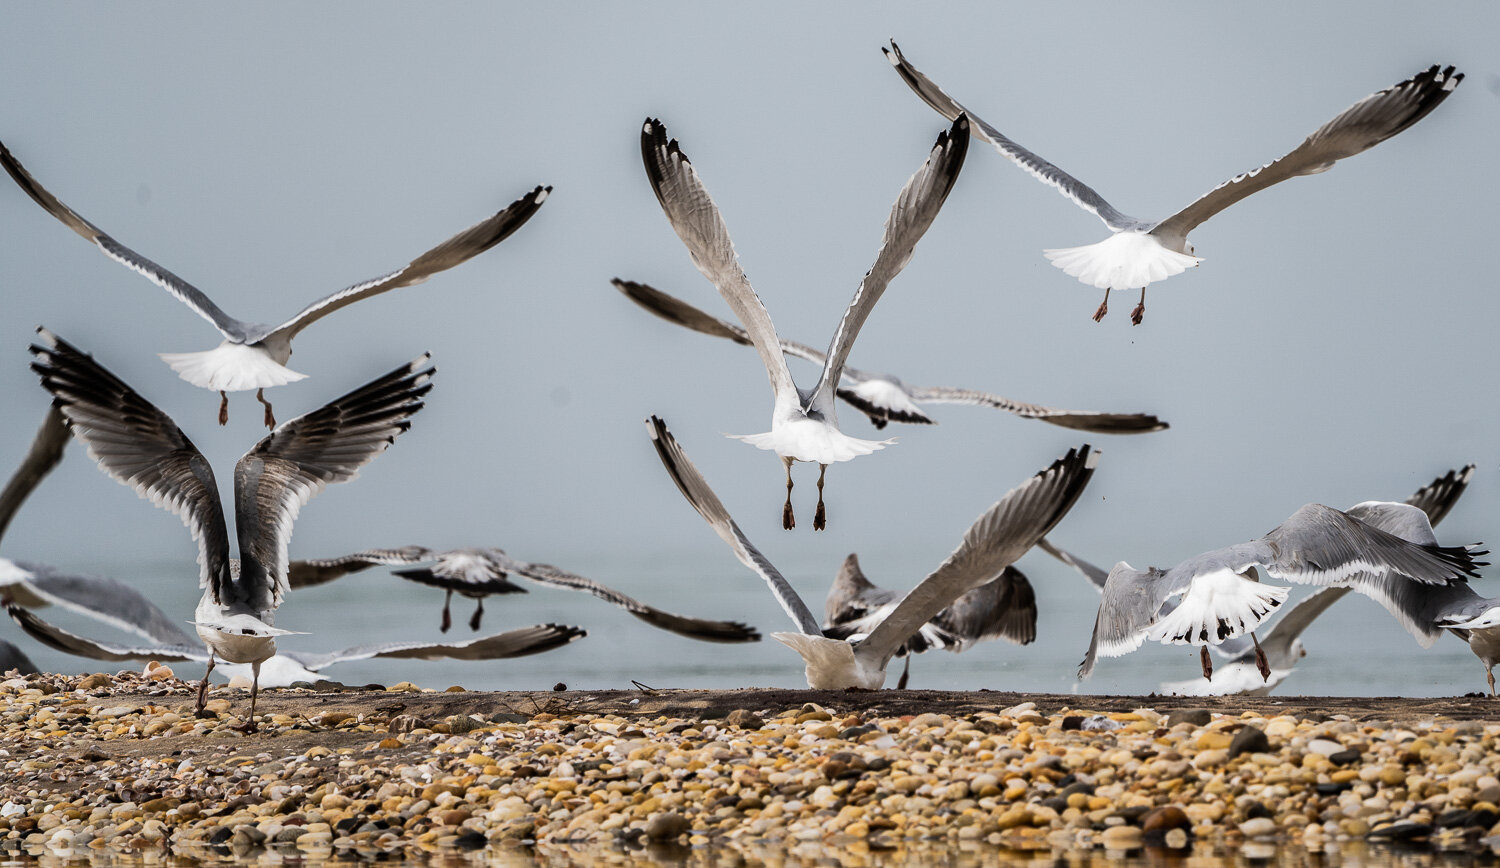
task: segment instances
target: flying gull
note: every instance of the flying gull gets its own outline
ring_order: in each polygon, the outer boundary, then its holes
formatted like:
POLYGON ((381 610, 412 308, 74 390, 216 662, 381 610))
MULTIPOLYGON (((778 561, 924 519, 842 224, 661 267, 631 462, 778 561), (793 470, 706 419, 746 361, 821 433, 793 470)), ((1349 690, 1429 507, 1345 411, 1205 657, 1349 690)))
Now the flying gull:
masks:
POLYGON ((327 485, 347 481, 410 426, 409 418, 420 409, 434 371, 426 354, 318 409, 277 426, 237 462, 234 475, 235 521, 241 558, 231 560, 228 529, 213 473, 202 454, 167 415, 82 352, 41 328, 41 342, 32 346, 35 370, 91 456, 106 473, 185 522, 198 545, 202 594, 193 622, 210 655, 198 699, 199 712, 206 702, 209 675, 217 658, 251 665, 254 681, 247 730, 254 730, 259 665, 274 654, 276 636, 291 632, 274 627, 274 614, 287 589, 287 550, 294 521, 303 505, 327 485))
MULTIPOLYGON (((1035 593, 1028 578, 1013 566, 1006 566, 996 578, 963 594, 918 629, 895 653, 906 660, 896 689, 907 689, 911 655, 936 648, 957 653, 965 651, 982 641, 1004 639, 1021 646, 1035 641, 1037 612, 1035 593)), ((824 636, 835 639, 846 639, 856 635, 868 635, 895 610, 902 597, 901 593, 874 585, 862 572, 856 554, 849 554, 839 572, 825 601, 824 636)))
POLYGON ((1087 246, 1046 250, 1045 255, 1055 266, 1084 283, 1105 290, 1105 298, 1093 316, 1096 322, 1106 315, 1109 291, 1141 288, 1141 300, 1130 316, 1136 325, 1143 319, 1145 287, 1199 264, 1187 235, 1192 229, 1241 199, 1289 178, 1325 172, 1339 160, 1360 153, 1409 128, 1439 105, 1465 77, 1451 66, 1434 65, 1408 79, 1362 99, 1325 124, 1285 156, 1226 181, 1175 214, 1160 221, 1141 220, 1118 211, 1090 187, 1010 139, 955 100, 907 61, 893 40, 884 54, 909 87, 929 105, 949 120, 965 113, 978 128, 978 135, 1034 177, 1051 186, 1085 210, 1100 218, 1113 234, 1106 240, 1087 246))
POLYGON ((891 212, 875 262, 858 287, 833 336, 816 386, 810 392, 799 388, 792 379, 772 321, 739 264, 722 216, 675 139, 668 140, 664 125, 652 118, 643 125, 641 142, 644 164, 652 187, 672 227, 687 247, 695 266, 713 283, 739 319, 766 367, 775 398, 771 432, 736 437, 761 449, 775 451, 785 465, 787 492, 783 513, 783 528, 794 528, 791 467, 794 461, 817 462, 820 468, 814 530, 822 530, 826 523, 822 493, 827 465, 876 451, 892 441, 871 441, 850 437, 839 430, 833 399, 849 352, 862 325, 891 280, 904 268, 919 241, 938 213, 961 169, 969 140, 968 120, 959 116, 948 131, 940 134, 923 167, 906 182, 891 212))
MULTIPOLYGON (((1136 570, 1122 560, 1108 574, 1088 652, 1079 670, 1080 679, 1090 676, 1098 656, 1120 656, 1140 647, 1145 640, 1205 646, 1254 630, 1285 598, 1289 589, 1261 584, 1257 567, 1274 579, 1323 586, 1350 585, 1367 594, 1366 585, 1393 573, 1401 583, 1450 584, 1477 574, 1476 550, 1413 543, 1361 521, 1358 517, 1320 504, 1307 504, 1264 537, 1197 555, 1167 570, 1136 570), (1175 596, 1183 597, 1175 608, 1163 614, 1164 605, 1175 596)), ((1263 679, 1270 676, 1269 662, 1257 646, 1256 660, 1263 679)), ((1204 678, 1212 677, 1212 664, 1206 647, 1200 648, 1204 678)))
POLYGON ((891 613, 866 635, 855 634, 845 639, 828 638, 809 608, 779 571, 750 543, 659 417, 652 416, 646 424, 658 454, 682 494, 732 550, 739 560, 761 576, 799 631, 771 634, 804 658, 807 683, 813 689, 880 688, 885 683, 887 663, 922 627, 964 594, 992 580, 1040 539, 1067 513, 1091 477, 1100 454, 1086 446, 1075 449, 1011 491, 984 513, 966 532, 957 550, 899 601, 891 613))
MULTIPOLYGON (((918 405, 922 403, 964 404, 994 408, 1062 427, 1095 433, 1128 434, 1166 430, 1168 424, 1149 414, 1123 414, 1058 409, 1009 399, 995 394, 963 388, 913 386, 892 375, 866 372, 845 365, 836 395, 866 414, 877 429, 883 429, 891 421, 913 424, 936 424, 918 405)), ((611 281, 618 290, 650 313, 695 331, 724 338, 746 346, 753 345, 747 332, 650 285, 617 279, 611 281)), ((827 355, 807 345, 782 338, 780 344, 783 353, 823 366, 827 355)))
MULTIPOLYGON (((326 653, 280 652, 251 667, 256 685, 269 687, 286 687, 298 682, 317 682, 323 669, 338 663, 372 658, 486 660, 513 658, 549 651, 588 634, 582 628, 545 623, 457 643, 434 643, 415 641, 368 644, 326 653)), ((7 607, 10 617, 29 635, 45 645, 65 653, 106 661, 142 660, 212 662, 212 655, 183 636, 180 642, 133 646, 109 643, 83 637, 57 628, 17 605, 7 607)), ((244 664, 220 664, 216 668, 231 678, 245 668, 244 664)))
POLYGON ((0 142, 0 162, 18 185, 39 205, 78 234, 95 244, 105 255, 155 282, 212 324, 225 338, 217 348, 203 352, 161 354, 161 358, 183 379, 202 388, 219 391, 221 398, 219 424, 227 423, 227 392, 254 389, 265 408, 265 424, 269 428, 276 424, 270 403, 264 399, 263 389, 301 380, 306 376, 285 367, 292 353, 291 341, 306 327, 333 311, 382 292, 420 283, 433 275, 456 266, 493 247, 521 227, 536 213, 552 189, 541 185, 492 216, 451 237, 392 273, 360 282, 313 302, 281 325, 272 326, 242 321, 228 315, 202 292, 170 271, 124 246, 65 205, 40 185, 0 142))
MULTIPOLYGON (((1270 631, 1258 641, 1271 674, 1265 677, 1258 672, 1255 634, 1237 636, 1208 647, 1230 662, 1216 667, 1208 680, 1198 678, 1160 684, 1159 693, 1179 695, 1224 695, 1245 694, 1266 695, 1288 676, 1307 651, 1300 637, 1318 616, 1353 589, 1347 586, 1320 588, 1296 603, 1282 609, 1270 631)), ((1416 492, 1405 502, 1425 513, 1429 529, 1444 518, 1466 489, 1475 467, 1470 465, 1460 470, 1451 470, 1416 492)), ((1076 569, 1101 592, 1108 575, 1105 571, 1043 539, 1039 546, 1076 569)), ((1400 521, 1385 525, 1372 511, 1356 507, 1348 511, 1368 523, 1413 542, 1436 542, 1430 535, 1404 533, 1400 521)), ((1418 586, 1404 579, 1395 579, 1397 586, 1432 589, 1436 594, 1467 585, 1418 586)), ((1163 613, 1175 604, 1170 602, 1163 607, 1163 613)))
POLYGON ((543 585, 586 593, 624 609, 650 625, 687 637, 712 642, 757 642, 761 636, 755 629, 739 622, 704 619, 673 614, 646 604, 598 582, 546 564, 527 563, 512 558, 498 548, 463 548, 444 551, 417 546, 389 549, 371 549, 331 559, 294 561, 290 569, 290 586, 294 589, 323 583, 377 565, 408 565, 430 562, 431 566, 394 571, 398 577, 446 590, 441 627, 444 633, 451 627, 450 602, 454 592, 476 600, 477 606, 468 626, 478 631, 483 613, 483 599, 491 594, 526 593, 526 589, 508 580, 511 574, 543 585))

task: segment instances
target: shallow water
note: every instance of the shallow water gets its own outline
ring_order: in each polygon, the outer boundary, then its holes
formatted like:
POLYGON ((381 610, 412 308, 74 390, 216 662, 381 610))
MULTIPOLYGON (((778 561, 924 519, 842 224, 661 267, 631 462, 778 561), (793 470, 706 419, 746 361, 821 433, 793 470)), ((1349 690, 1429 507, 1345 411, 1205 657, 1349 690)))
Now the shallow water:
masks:
MULTIPOLYGON (((452 630, 445 636, 438 629, 443 592, 406 582, 379 568, 290 595, 278 613, 277 626, 308 633, 283 638, 280 647, 318 652, 373 642, 420 639, 456 641, 513 627, 553 621, 584 626, 590 634, 562 649, 526 658, 491 662, 364 660, 328 668, 326 676, 349 684, 411 682, 439 689, 456 684, 471 689, 547 689, 560 682, 574 689, 631 688, 633 680, 657 688, 805 687, 800 658, 767 635, 790 625, 759 579, 725 553, 704 563, 662 555, 625 559, 557 554, 546 558, 563 568, 603 581, 653 605, 685 614, 747 621, 767 636, 761 642, 728 646, 694 641, 652 628, 618 609, 582 594, 530 585, 531 593, 489 598, 480 635, 467 629, 473 601, 454 597, 452 630)), ((1026 647, 991 641, 963 654, 931 653, 914 658, 910 687, 927 689, 1146 694, 1165 681, 1199 678, 1197 649, 1152 645, 1126 657, 1102 660, 1091 679, 1079 684, 1074 673, 1087 647, 1099 596, 1080 578, 1038 552, 1019 563, 1037 591, 1038 639, 1026 647)), ((1483 667, 1463 643, 1447 636, 1425 651, 1373 602, 1351 594, 1324 614, 1303 637, 1309 654, 1275 693, 1289 695, 1457 695, 1486 689, 1483 667)), ((190 618, 197 596, 195 563, 184 561, 82 565, 82 569, 132 583, 173 617, 190 618)), ((58 671, 116 671, 136 664, 91 661, 50 651, 7 624, 0 635, 21 645, 41 668, 58 671)), ((842 555, 779 565, 817 611, 842 555)), ((862 553, 862 563, 871 577, 922 576, 931 566, 894 551, 862 553)), ((136 639, 53 607, 40 613, 61 626, 90 635, 134 643, 136 639)), ((199 663, 176 664, 180 677, 200 677, 199 663)), ((894 687, 899 660, 886 683, 894 687)))

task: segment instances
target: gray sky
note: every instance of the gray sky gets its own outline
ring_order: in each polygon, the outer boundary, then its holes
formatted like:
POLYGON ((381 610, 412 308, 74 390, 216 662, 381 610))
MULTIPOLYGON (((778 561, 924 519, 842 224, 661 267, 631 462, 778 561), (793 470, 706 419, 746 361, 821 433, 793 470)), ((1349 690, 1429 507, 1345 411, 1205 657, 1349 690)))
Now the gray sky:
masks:
MULTIPOLYGON (((703 567, 702 590, 676 589, 678 608, 785 629, 778 611, 716 612, 712 584, 750 581, 661 472, 641 420, 662 414, 752 539, 818 600, 842 557, 858 550, 874 579, 906 586, 937 564, 986 505, 1071 446, 1089 439, 1106 453, 1093 485, 1054 536, 1095 561, 1159 565, 1268 531, 1301 504, 1401 497, 1452 465, 1480 463, 1469 503, 1442 528, 1452 542, 1500 541, 1486 520, 1497 511, 1492 201, 1500 183, 1500 101, 1489 89, 1500 8, 1464 2, 1424 15, 1397 4, 950 4, 940 12, 910 4, 353 4, 242 6, 149 3, 9 7, 0 48, 0 137, 43 184, 90 220, 203 289, 234 316, 278 322, 320 295, 387 271, 543 182, 556 188, 537 218, 496 249, 423 285, 363 302, 320 321, 299 337, 291 366, 310 378, 269 393, 285 420, 430 349, 441 373, 413 430, 351 485, 333 487, 302 511, 291 554, 316 558, 374 545, 499 545, 522 559, 645 572, 661 559, 703 567), (978 142, 946 207, 868 322, 850 362, 919 383, 964 386, 1061 407, 1158 413, 1173 429, 1142 437, 1092 437, 978 408, 933 406, 938 427, 890 429, 899 445, 828 471, 829 531, 810 531, 816 469, 798 466, 798 531, 780 530, 781 468, 776 458, 720 435, 768 430, 771 392, 755 354, 651 319, 611 289, 610 277, 642 280, 729 317, 665 221, 644 177, 637 144, 642 119, 659 116, 690 156, 723 211, 746 269, 784 336, 823 346, 874 254, 891 201, 946 124, 907 89, 879 52, 889 36, 948 92, 1133 215, 1163 217, 1232 175, 1276 158, 1346 106, 1433 63, 1456 64, 1469 78, 1443 106, 1408 132, 1321 175, 1289 181, 1233 207, 1193 232, 1202 267, 1151 287, 1144 326, 1130 327, 1126 293, 1101 325, 1089 321, 1100 294, 1051 267, 1040 250, 1101 241, 1103 225, 978 142)), ((100 255, 5 181, 0 186, 0 450, 6 468, 22 454, 47 404, 24 351, 38 323, 86 349, 173 416, 228 480, 231 463, 262 434, 252 393, 232 394, 230 426, 214 426, 217 397, 180 381, 154 354, 212 348, 218 334, 166 293, 100 255)), ((176 518, 142 503, 75 452, 12 526, 5 554, 119 575, 152 563, 179 570, 191 600, 194 547, 176 518)), ((1033 556, 1036 584, 1073 581, 1033 556)), ((847 433, 875 436, 857 412, 840 410, 847 433)), ((1081 657, 1088 623, 1047 625, 1076 633, 1081 657)))

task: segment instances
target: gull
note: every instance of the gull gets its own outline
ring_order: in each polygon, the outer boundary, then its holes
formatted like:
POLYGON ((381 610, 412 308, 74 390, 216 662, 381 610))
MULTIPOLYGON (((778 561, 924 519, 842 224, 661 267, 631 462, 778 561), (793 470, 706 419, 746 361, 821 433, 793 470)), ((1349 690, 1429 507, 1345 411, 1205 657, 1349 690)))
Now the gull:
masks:
MULTIPOLYGON (((992 580, 963 594, 918 629, 895 653, 906 660, 896 689, 907 689, 911 655, 936 648, 957 653, 965 651, 979 642, 1002 638, 1021 646, 1035 641, 1037 611, 1035 594, 1028 578, 1013 566, 1007 566, 992 580)), ((876 586, 863 574, 856 554, 851 553, 845 560, 826 598, 823 634, 831 639, 846 639, 855 635, 868 635, 895 610, 903 596, 898 592, 876 586)))
POLYGON ((234 476, 235 522, 241 558, 231 560, 228 530, 214 475, 203 455, 167 415, 81 351, 44 329, 37 330, 42 340, 30 348, 36 358, 32 365, 81 442, 105 473, 184 521, 197 543, 202 594, 192 623, 209 652, 208 670, 200 687, 197 710, 202 711, 216 658, 251 665, 253 682, 247 730, 254 731, 259 665, 275 653, 276 637, 291 632, 274 626, 274 614, 287 589, 287 550, 294 521, 303 505, 327 485, 347 481, 410 426, 409 418, 420 409, 433 373, 427 354, 313 411, 276 427, 237 462, 234 476))
MULTIPOLYGON (((325 668, 339 663, 373 658, 485 660, 513 658, 553 650, 588 634, 584 629, 560 624, 541 624, 456 643, 433 643, 417 641, 390 642, 362 645, 326 653, 280 652, 263 661, 255 678, 258 686, 287 687, 299 682, 316 682, 325 668)), ((212 662, 212 655, 183 636, 181 641, 139 646, 113 644, 84 637, 59 629, 19 606, 8 606, 7 610, 12 618, 26 633, 45 645, 66 653, 105 661, 154 660, 169 662, 212 662)), ((244 664, 219 665, 223 674, 233 677, 244 664)))
POLYGON ((1465 76, 1436 64, 1404 81, 1361 99, 1328 122, 1282 158, 1227 180, 1177 213, 1159 221, 1141 220, 1118 211, 1087 185, 1013 141, 963 106, 907 61, 893 40, 884 54, 908 86, 930 106, 949 119, 965 114, 978 128, 977 134, 1024 170, 1102 220, 1112 233, 1106 240, 1086 246, 1045 250, 1044 255, 1057 267, 1086 284, 1105 290, 1104 300, 1092 318, 1098 322, 1107 312, 1109 290, 1141 289, 1141 300, 1130 316, 1136 325, 1143 319, 1145 287, 1200 263, 1186 237, 1192 229, 1245 197, 1287 179, 1327 171, 1337 161, 1362 152, 1394 136, 1421 120, 1447 97, 1465 76))
MULTIPOLYGON (((1169 425, 1150 414, 1122 414, 1059 409, 1017 401, 987 392, 962 388, 910 386, 894 375, 865 372, 845 365, 836 395, 866 414, 877 429, 884 429, 890 421, 912 424, 936 424, 918 405, 922 403, 947 403, 990 407, 1062 427, 1096 433, 1129 434, 1165 430, 1169 425)), ((728 339, 747 347, 753 344, 746 330, 720 319, 649 285, 615 278, 612 283, 624 295, 658 317, 699 332, 728 339)), ((807 345, 782 338, 780 344, 783 353, 823 366, 827 355, 807 345)))
POLYGON ((815 616, 786 579, 746 537, 661 420, 653 415, 646 423, 658 455, 684 497, 730 547, 738 559, 762 578, 799 631, 770 634, 803 657, 808 687, 815 689, 878 689, 884 685, 888 662, 924 625, 966 593, 990 581, 1021 556, 1066 515, 1092 475, 1100 454, 1086 445, 1070 452, 1003 496, 966 531, 962 542, 949 557, 900 600, 891 613, 869 632, 838 639, 826 637, 815 616))
POLYGON ((160 354, 161 358, 183 379, 196 386, 221 393, 219 424, 227 424, 228 402, 226 392, 254 389, 265 409, 264 422, 268 429, 276 425, 271 405, 264 397, 263 389, 301 380, 307 376, 286 367, 292 353, 291 341, 305 328, 331 312, 382 292, 421 283, 433 275, 456 266, 493 247, 521 227, 536 213, 551 191, 551 186, 538 186, 502 210, 432 248, 395 272, 360 282, 313 302, 284 323, 274 326, 247 322, 229 316, 201 291, 168 270, 124 246, 61 202, 40 185, 0 142, 0 162, 18 185, 41 207, 78 234, 96 245, 104 254, 162 287, 214 326, 225 338, 217 348, 202 352, 160 354))
MULTIPOLYGON (((1352 586, 1363 593, 1372 576, 1383 579, 1393 573, 1402 581, 1435 585, 1462 582, 1484 563, 1475 561, 1474 547, 1450 547, 1413 543, 1359 520, 1357 508, 1349 513, 1315 503, 1305 505, 1263 538, 1196 555, 1167 570, 1136 570, 1122 560, 1108 573, 1089 649, 1078 673, 1083 680, 1091 674, 1098 656, 1117 657, 1139 648, 1147 638, 1166 643, 1199 645, 1204 678, 1212 678, 1212 665, 1206 646, 1254 630, 1286 597, 1289 589, 1261 584, 1257 567, 1271 577, 1300 584, 1352 586), (1163 613, 1163 606, 1176 595, 1183 598, 1172 611, 1163 613)), ((1269 678, 1269 663, 1257 646, 1256 661, 1263 678, 1269 678)))
MULTIPOLYGON (((1319 615, 1354 589, 1347 586, 1321 588, 1281 612, 1271 630, 1259 641, 1253 634, 1230 638, 1209 647, 1229 663, 1215 667, 1211 678, 1161 683, 1160 693, 1178 695, 1266 695, 1290 674, 1307 651, 1300 637, 1319 615), (1256 643, 1263 651, 1271 675, 1263 677, 1257 667, 1256 643)), ((1422 511, 1430 528, 1442 520, 1465 491, 1474 470, 1474 464, 1459 470, 1452 470, 1415 492, 1405 503, 1422 511)), ((1390 523, 1364 503, 1347 512, 1367 523, 1415 543, 1437 542, 1431 534, 1405 533, 1396 511, 1387 512, 1395 520, 1390 523)), ((1038 546, 1073 567, 1102 592, 1108 574, 1104 570, 1044 540, 1038 546)), ((1436 593, 1466 585, 1418 586, 1402 578, 1393 582, 1397 587, 1430 588, 1436 593)), ((1418 526, 1407 512, 1407 527, 1418 526)), ((1173 605, 1171 601, 1162 608, 1165 613, 1173 605)))
POLYGON ((0 673, 15 671, 22 675, 38 674, 39 670, 26 654, 17 646, 7 640, 0 640, 0 673))
POLYGON ((839 430, 833 399, 849 352, 862 325, 890 282, 904 267, 940 209, 961 170, 969 139, 967 118, 960 117, 939 136, 922 168, 907 181, 890 213, 876 260, 859 285, 833 336, 817 384, 811 391, 800 389, 793 380, 770 316, 741 268, 721 214, 675 139, 669 141, 664 125, 652 118, 643 125, 641 142, 644 164, 652 187, 672 227, 685 244, 696 267, 713 283, 740 321, 767 370, 774 396, 771 432, 735 437, 760 449, 776 451, 786 470, 787 497, 783 512, 783 528, 794 528, 791 467, 794 461, 817 462, 820 468, 814 530, 822 530, 827 525, 822 494, 827 466, 878 450, 894 441, 872 441, 850 437, 839 430))
POLYGON ((394 571, 394 575, 425 585, 443 588, 446 592, 441 628, 444 633, 451 627, 450 602, 455 591, 478 602, 468 626, 478 631, 483 613, 483 599, 491 594, 526 593, 526 589, 508 580, 509 574, 522 577, 538 584, 586 593, 619 607, 651 625, 686 637, 713 642, 757 642, 761 636, 755 629, 739 622, 711 620, 679 615, 657 609, 598 582, 546 564, 528 563, 511 558, 500 548, 462 548, 443 551, 417 546, 398 548, 370 549, 331 559, 295 561, 290 567, 290 586, 294 589, 323 583, 377 565, 407 565, 430 562, 432 566, 394 571))

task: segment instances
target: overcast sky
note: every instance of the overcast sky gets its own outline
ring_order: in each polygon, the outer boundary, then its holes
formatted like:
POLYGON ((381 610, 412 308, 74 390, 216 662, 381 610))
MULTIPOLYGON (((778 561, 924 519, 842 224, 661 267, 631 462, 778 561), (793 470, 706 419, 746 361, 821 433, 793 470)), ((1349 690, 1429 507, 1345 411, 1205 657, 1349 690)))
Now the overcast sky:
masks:
MULTIPOLYGON (((302 511, 291 554, 317 558, 375 545, 499 545, 521 559, 640 572, 663 560, 712 568, 702 587, 674 591, 679 608, 786 628, 767 594, 764 612, 715 612, 712 582, 751 582, 662 473, 641 420, 662 415, 751 537, 817 601, 843 555, 858 550, 873 578, 904 587, 936 565, 989 503, 1071 446, 1088 440, 1105 452, 1095 481, 1053 537, 1099 563, 1162 564, 1265 533, 1302 504, 1401 498, 1450 466, 1480 464, 1470 503, 1442 528, 1445 541, 1498 543, 1494 257, 1500 102, 1491 90, 1500 8, 1465 1, 1420 14, 1399 3, 1298 4, 908 4, 30 4, 8 7, 0 51, 0 139, 62 200, 136 250, 175 271, 241 319, 279 322, 322 294, 388 271, 541 183, 556 189, 535 219, 494 250, 430 281, 340 310, 301 334, 290 366, 309 379, 268 393, 286 420, 430 349, 440 373, 414 428, 352 484, 331 488, 302 511), (964 386, 1058 407, 1158 413, 1172 430, 1138 437, 1090 436, 980 408, 933 406, 934 428, 890 427, 898 445, 828 470, 828 532, 811 532, 816 468, 797 467, 799 528, 780 530, 781 463, 722 434, 767 431, 771 391, 754 353, 652 319, 615 292, 610 277, 643 280, 727 318, 730 313, 663 218, 640 165, 640 122, 659 116, 688 153, 723 212, 745 267, 783 336, 823 346, 874 254, 890 204, 946 123, 908 90, 879 51, 892 36, 917 66, 1000 129, 1093 186, 1126 213, 1164 217, 1229 177, 1278 157, 1352 102, 1438 62, 1469 74, 1454 96, 1411 130, 1320 175, 1289 181, 1229 209, 1192 233, 1202 266, 1151 288, 1144 326, 1130 327, 1131 295, 1118 293, 1103 324, 1089 320, 1100 294, 1051 267, 1040 250, 1101 241, 1104 226, 976 140, 953 195, 860 334, 850 362, 922 384, 964 386)), ((232 462, 264 433, 252 392, 232 395, 229 427, 214 425, 218 396, 180 381, 154 354, 213 348, 218 333, 168 294, 101 255, 0 178, 0 457, 7 468, 22 455, 47 405, 24 351, 39 323, 87 350, 173 416, 217 467, 227 497, 232 462)), ((176 518, 143 503, 75 452, 14 523, 3 553, 101 573, 175 568, 191 601, 194 546, 176 518)), ((848 434, 877 436, 857 412, 840 408, 848 434)), ((1033 555, 1034 582, 1072 582, 1033 555)), ((1085 635, 1088 623, 1047 625, 1042 629, 1085 635)))

